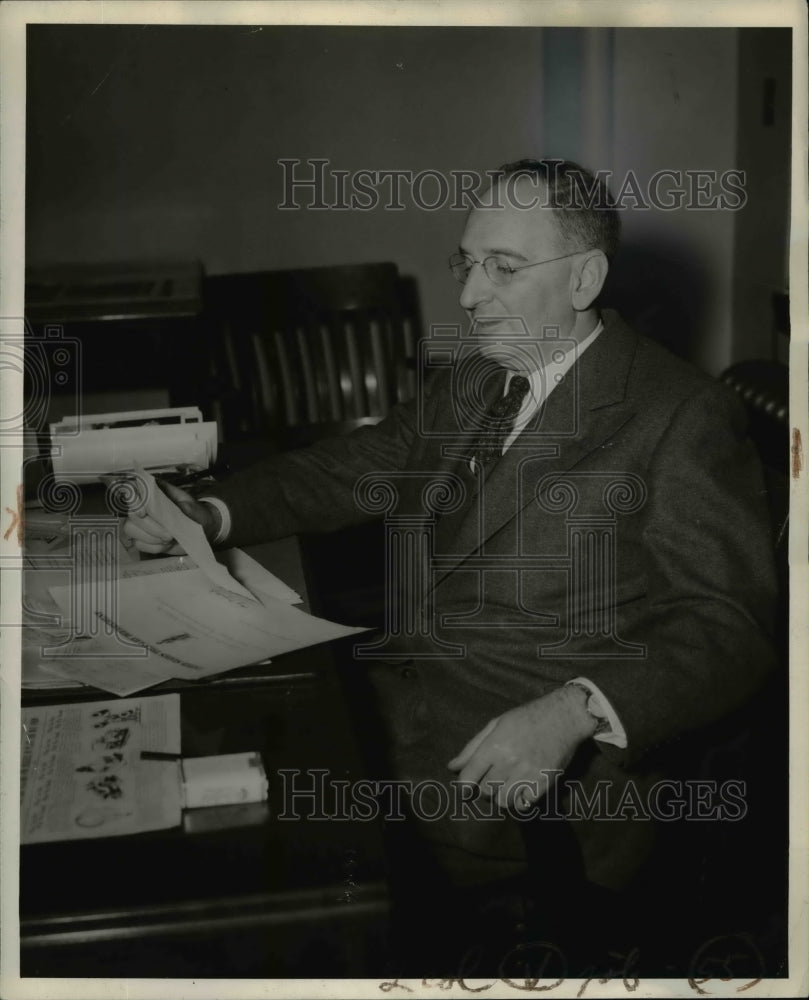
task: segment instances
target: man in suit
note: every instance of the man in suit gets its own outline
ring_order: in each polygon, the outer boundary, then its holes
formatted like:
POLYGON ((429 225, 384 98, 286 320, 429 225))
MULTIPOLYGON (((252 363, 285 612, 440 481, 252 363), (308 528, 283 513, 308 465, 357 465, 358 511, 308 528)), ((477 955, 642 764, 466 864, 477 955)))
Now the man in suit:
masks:
MULTIPOLYGON (((653 792, 685 735, 729 715, 750 699, 773 663, 769 637, 774 575, 761 477, 736 399, 723 386, 635 333, 597 303, 620 235, 618 219, 602 183, 573 163, 523 161, 507 167, 470 213, 451 269, 463 285, 460 301, 472 324, 454 347, 453 364, 439 364, 414 402, 399 406, 379 425, 298 452, 272 457, 197 499, 173 489, 171 495, 217 544, 241 545, 297 532, 334 530, 369 517, 374 483, 388 482, 393 515, 415 518, 425 544, 419 566, 390 566, 389 595, 411 626, 385 636, 365 665, 384 732, 385 771, 419 786, 418 837, 407 841, 433 879, 467 889, 507 877, 526 878, 554 916, 541 932, 569 939, 582 925, 583 885, 618 890, 636 873, 651 848, 653 825, 626 807, 626 789, 642 799, 653 792), (593 802, 605 787, 609 801, 593 810, 569 809, 571 800, 593 802), (460 813, 447 808, 449 790, 466 792, 460 813), (548 817, 548 810, 569 814, 565 824, 548 817)), ((126 529, 146 552, 170 552, 173 542, 146 509, 129 518, 126 529)))

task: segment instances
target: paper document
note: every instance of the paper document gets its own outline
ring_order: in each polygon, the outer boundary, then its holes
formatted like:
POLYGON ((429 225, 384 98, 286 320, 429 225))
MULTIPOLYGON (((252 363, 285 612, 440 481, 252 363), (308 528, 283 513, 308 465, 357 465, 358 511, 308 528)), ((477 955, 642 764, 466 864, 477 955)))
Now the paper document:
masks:
MULTIPOLYGON (((86 666, 61 659, 54 661, 52 669, 74 679, 82 679, 116 693, 124 693, 133 682, 157 683, 170 678, 197 679, 276 656, 300 648, 363 631, 358 628, 342 626, 311 616, 284 601, 262 595, 261 602, 219 587, 199 568, 178 572, 131 575, 118 581, 115 608, 97 609, 96 616, 105 627, 92 637, 76 640, 69 650, 88 661, 86 666)), ((66 614, 76 597, 75 587, 51 587, 52 597, 66 614)), ((80 595, 80 602, 92 601, 93 594, 80 595)))
MULTIPOLYGON (((117 561, 103 546, 80 546, 81 572, 74 572, 69 552, 62 546, 36 555, 29 561, 34 569, 25 585, 28 613, 23 639, 23 675, 32 686, 50 686, 60 678, 73 684, 86 683, 123 698, 173 678, 193 680, 267 660, 282 653, 364 631, 319 619, 291 606, 302 601, 298 593, 237 548, 215 555, 202 529, 163 493, 153 476, 139 469, 147 491, 147 512, 180 543, 187 555, 132 561, 132 553, 119 546, 117 561)), ((59 525, 42 524, 46 546, 59 525)))
MULTIPOLYGON (((23 685, 34 687, 51 687, 63 683, 74 684, 83 682, 121 696, 126 696, 163 682, 173 676, 168 661, 159 656, 132 655, 115 643, 72 638, 68 629, 29 629, 24 632, 29 638, 23 649, 23 685), (55 648, 60 641, 64 643, 65 655, 60 657, 55 648), (50 656, 41 657, 42 646, 49 647, 50 656)), ((263 607, 272 611, 276 603, 288 605, 301 600, 295 591, 243 552, 234 549, 219 553, 228 566, 233 566, 244 583, 248 583, 263 607)), ((196 564, 186 555, 127 564, 120 569, 120 580, 156 577, 196 570, 196 564)), ((260 662, 289 649, 336 637, 343 633, 341 625, 332 627, 340 632, 327 631, 321 640, 317 624, 313 624, 311 641, 291 645, 283 640, 273 642, 269 653, 265 645, 253 646, 244 654, 249 658, 234 665, 240 666, 248 662, 260 662)), ((209 628, 216 628, 220 615, 206 624, 201 647, 204 658, 216 674, 234 666, 211 658, 209 628)), ((190 595, 185 579, 178 590, 188 598, 190 607, 194 607, 194 591, 209 593, 212 587, 209 578, 197 576, 190 595)), ((67 615, 71 591, 65 580, 46 573, 47 584, 56 586, 67 615)), ((305 637, 308 624, 322 621, 298 611, 302 624, 292 630, 296 637, 305 637)), ((124 600, 139 601, 138 591, 121 591, 120 586, 117 592, 124 600)), ((48 589, 47 595, 53 615, 63 615, 48 589)), ((185 671, 178 676, 207 676, 212 670, 203 668, 190 674, 185 671)), ((157 584, 158 588, 171 594, 174 584, 157 584)), ((218 636, 214 648, 223 654, 222 637, 218 636)), ((134 621, 129 621, 127 631, 141 627, 134 621)), ((142 586, 151 588, 152 584, 146 581, 142 586)))
POLYGON ((169 677, 165 669, 151 664, 147 656, 138 659, 122 658, 117 652, 104 657, 103 650, 88 648, 88 644, 77 641, 66 645, 64 655, 37 660, 35 667, 39 672, 32 683, 32 687, 47 687, 40 681, 43 674, 51 679, 51 686, 61 686, 90 685, 121 697, 125 697, 167 681, 169 677))
POLYGON ((179 544, 201 569, 217 584, 227 590, 231 590, 251 600, 255 600, 249 590, 232 577, 226 568, 218 562, 201 526, 187 517, 181 509, 163 493, 153 476, 141 468, 136 468, 138 475, 143 478, 147 491, 147 499, 146 510, 179 544))
POLYGON ((217 553, 217 559, 226 565, 231 574, 253 594, 260 599, 268 597, 292 604, 302 603, 301 596, 276 576, 264 568, 261 564, 241 550, 233 548, 217 553))
POLYGON ((181 823, 181 780, 179 760, 142 760, 141 751, 180 755, 180 699, 177 693, 158 697, 26 708, 22 711, 21 840, 23 844, 130 834, 173 827, 181 823))
POLYGON ((24 536, 26 552, 30 554, 38 551, 46 552, 66 542, 68 529, 68 517, 63 514, 54 514, 30 510, 26 507, 24 524, 24 536))
MULTIPOLYGON (((35 689, 77 686, 81 681, 50 670, 50 661, 43 658, 43 650, 70 642, 73 630, 69 617, 55 602, 50 592, 50 587, 69 586, 77 568, 69 549, 69 536, 65 518, 64 530, 58 533, 59 542, 44 552, 38 543, 40 539, 29 540, 26 526, 26 553, 23 561, 21 623, 21 680, 23 687, 35 689)), ((116 545, 116 563, 113 567, 103 546, 84 546, 79 554, 85 578, 110 579, 114 567, 115 574, 137 569, 142 563, 131 561, 133 555, 118 541, 116 545)), ((126 690, 115 690, 116 694, 132 693, 149 685, 144 683, 135 686, 129 685, 126 690)))
POLYGON ((84 681, 72 680, 68 677, 52 671, 47 664, 43 664, 38 657, 32 657, 27 662, 24 658, 21 666, 21 681, 22 687, 31 690, 43 690, 73 688, 86 686, 84 681))

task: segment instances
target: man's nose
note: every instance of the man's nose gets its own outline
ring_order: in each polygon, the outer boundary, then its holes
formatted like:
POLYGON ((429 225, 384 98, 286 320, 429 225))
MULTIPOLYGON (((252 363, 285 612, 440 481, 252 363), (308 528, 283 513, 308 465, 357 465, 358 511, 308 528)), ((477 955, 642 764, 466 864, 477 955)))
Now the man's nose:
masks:
POLYGON ((459 300, 461 307, 467 310, 472 310, 482 303, 490 300, 492 296, 492 284, 481 263, 474 263, 463 287, 459 300))

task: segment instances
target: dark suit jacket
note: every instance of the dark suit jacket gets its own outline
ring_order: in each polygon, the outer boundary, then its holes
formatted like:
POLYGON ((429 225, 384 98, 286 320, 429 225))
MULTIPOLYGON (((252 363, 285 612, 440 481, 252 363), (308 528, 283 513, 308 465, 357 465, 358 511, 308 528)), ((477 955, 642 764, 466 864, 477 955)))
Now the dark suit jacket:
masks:
MULTIPOLYGON (((593 680, 610 700, 629 735, 626 751, 588 740, 569 771, 589 789, 606 779, 616 801, 630 776, 642 793, 660 774, 661 750, 691 731, 726 716, 750 699, 774 662, 769 638, 776 580, 759 463, 745 435, 743 412, 732 391, 630 330, 615 314, 607 312, 603 332, 555 389, 533 423, 495 466, 478 495, 463 455, 475 433, 457 404, 469 396, 457 369, 439 373, 419 400, 398 407, 378 426, 272 459, 234 477, 216 491, 230 506, 234 526, 229 543, 239 545, 296 532, 332 530, 369 517, 368 492, 359 507, 354 490, 362 476, 378 473, 388 478, 398 494, 392 515, 425 514, 425 483, 442 477, 465 493, 465 503, 424 522, 434 560, 424 585, 411 573, 390 581, 397 600, 427 614, 420 627, 393 637, 382 651, 400 658, 368 664, 389 738, 393 777, 444 781, 452 777, 445 764, 492 717, 581 675, 593 680)), ((574 822, 590 879, 619 886, 639 864, 650 843, 651 823, 590 820, 574 822)), ((427 823, 426 835, 489 858, 518 859, 523 849, 514 821, 427 823)))

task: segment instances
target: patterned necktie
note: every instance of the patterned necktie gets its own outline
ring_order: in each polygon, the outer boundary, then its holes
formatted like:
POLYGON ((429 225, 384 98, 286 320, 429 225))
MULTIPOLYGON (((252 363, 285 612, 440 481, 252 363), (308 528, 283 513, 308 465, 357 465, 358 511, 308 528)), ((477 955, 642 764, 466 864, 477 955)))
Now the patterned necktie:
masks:
POLYGON ((507 393, 496 400, 487 413, 485 427, 473 448, 469 456, 476 469, 484 469, 502 455, 505 442, 513 428, 515 418, 519 412, 529 387, 529 380, 520 374, 511 377, 507 393))

